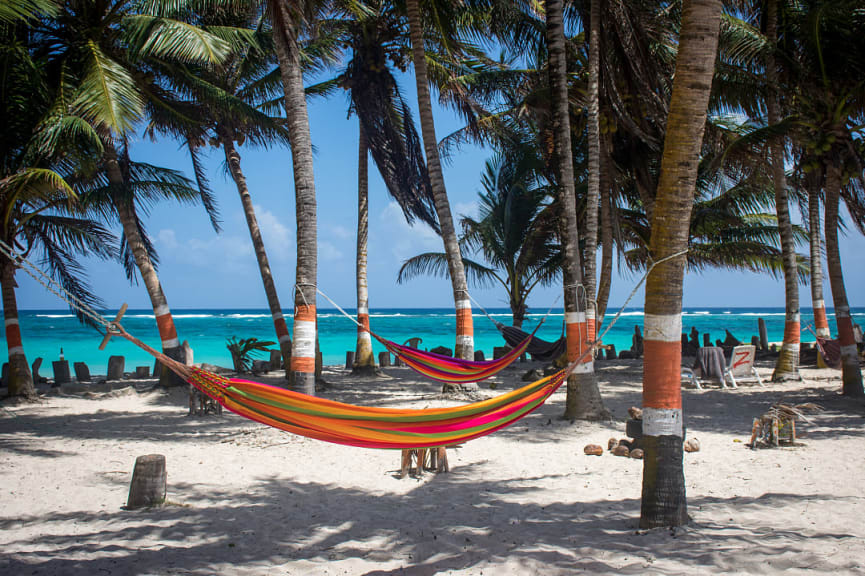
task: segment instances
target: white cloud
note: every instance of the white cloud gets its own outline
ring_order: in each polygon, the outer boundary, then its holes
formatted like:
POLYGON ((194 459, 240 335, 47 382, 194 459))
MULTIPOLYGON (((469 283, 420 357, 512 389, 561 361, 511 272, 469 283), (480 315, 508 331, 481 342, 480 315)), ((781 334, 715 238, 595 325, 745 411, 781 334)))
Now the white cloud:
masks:
POLYGON ((321 260, 328 261, 333 261, 342 259, 344 253, 331 243, 327 241, 318 240, 318 253, 321 260))
POLYGON ((375 227, 371 227, 371 242, 373 251, 380 250, 384 253, 389 253, 397 262, 401 262, 411 257, 424 252, 444 251, 441 238, 427 225, 417 222, 413 225, 409 225, 406 221, 401 208, 396 202, 390 202, 381 213, 375 227), (376 241, 379 237, 388 243, 383 247, 376 241))
POLYGON ((291 257, 293 244, 291 229, 282 223, 280 219, 273 212, 263 209, 260 205, 255 205, 254 207, 264 243, 268 254, 269 259, 278 260, 287 260, 291 257))
POLYGON ((477 201, 472 201, 470 202, 463 202, 457 203, 452 206, 452 210, 455 221, 458 222, 462 216, 467 216, 477 221, 479 213, 479 205, 477 201))

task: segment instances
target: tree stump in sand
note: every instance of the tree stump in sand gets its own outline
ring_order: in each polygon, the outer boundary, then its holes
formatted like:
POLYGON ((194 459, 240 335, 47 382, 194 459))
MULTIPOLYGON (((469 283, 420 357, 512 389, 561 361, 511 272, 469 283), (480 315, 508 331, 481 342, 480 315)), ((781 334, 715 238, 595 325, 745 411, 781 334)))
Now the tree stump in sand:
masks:
POLYGON ((135 463, 127 504, 128 509, 162 505, 165 501, 167 486, 166 459, 164 455, 156 454, 138 456, 135 463))

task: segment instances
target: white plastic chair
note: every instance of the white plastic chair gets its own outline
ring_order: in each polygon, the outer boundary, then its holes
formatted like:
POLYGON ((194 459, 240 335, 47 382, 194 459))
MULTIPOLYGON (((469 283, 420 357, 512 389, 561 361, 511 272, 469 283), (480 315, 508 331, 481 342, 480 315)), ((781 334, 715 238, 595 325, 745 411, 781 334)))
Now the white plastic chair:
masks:
POLYGON ((737 388, 737 378, 742 379, 756 379, 760 386, 764 387, 763 382, 754 366, 754 362, 756 353, 756 347, 752 345, 741 345, 733 348, 729 364, 725 370, 725 376, 730 379, 733 388, 737 388))

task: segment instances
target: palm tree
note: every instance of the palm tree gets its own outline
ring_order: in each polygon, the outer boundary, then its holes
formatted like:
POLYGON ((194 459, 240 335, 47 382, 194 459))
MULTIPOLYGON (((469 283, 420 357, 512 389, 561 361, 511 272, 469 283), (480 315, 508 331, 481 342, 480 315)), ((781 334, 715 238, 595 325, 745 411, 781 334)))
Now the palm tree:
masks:
POLYGON ((580 287, 584 289, 579 254, 572 151, 565 50, 565 37, 561 0, 554 0, 546 2, 546 32, 552 104, 552 129, 555 146, 555 170, 561 208, 560 226, 563 253, 564 300, 568 362, 584 356, 582 363, 568 379, 566 404, 564 419, 601 419, 609 416, 609 412, 605 408, 598 389, 593 367, 593 354, 589 349, 589 336, 587 327, 585 294, 580 294, 580 287))
POLYGON ((810 284, 815 331, 818 337, 831 338, 831 334, 826 313, 823 289, 823 272, 822 268, 823 256, 822 228, 820 214, 821 191, 823 182, 822 166, 812 160, 804 169, 806 172, 805 177, 808 196, 808 214, 810 245, 810 284))
MULTIPOLYGON (((143 234, 135 203, 129 196, 131 188, 124 173, 124 166, 128 166, 125 138, 145 116, 148 102, 153 103, 163 91, 153 80, 146 65, 148 59, 195 63, 218 61, 226 55, 227 42, 170 16, 170 7, 162 13, 162 2, 147 6, 116 0, 97 2, 70 0, 62 5, 56 17, 40 19, 33 29, 35 41, 50 57, 50 66, 56 73, 53 81, 57 102, 67 102, 72 113, 85 119, 102 138, 103 168, 112 191, 110 209, 122 225, 124 246, 129 260, 134 261, 150 297, 165 355, 182 360, 183 354, 168 304, 156 271, 148 240, 143 234)), ((200 197, 215 224, 215 212, 207 190, 201 188, 200 197)), ((163 371, 163 384, 181 383, 167 371, 163 371)))
POLYGON ((682 7, 682 19, 672 96, 667 124, 658 190, 653 209, 650 253, 658 264, 651 272, 646 282, 643 400, 644 467, 640 526, 644 528, 682 525, 688 521, 683 469, 681 381, 680 377, 682 292, 685 258, 675 256, 688 248, 688 233, 699 160, 716 57, 722 4, 720 0, 684 0, 682 7))
POLYGON ((242 42, 225 61, 207 66, 167 66, 162 74, 184 100, 172 103, 172 109, 181 109, 182 114, 162 113, 152 119, 149 132, 165 132, 186 141, 191 151, 197 175, 203 172, 197 160, 197 149, 206 142, 222 148, 228 169, 238 191, 283 360, 287 378, 290 372, 291 354, 291 340, 273 277, 250 191, 243 170, 237 145, 268 147, 275 144, 287 146, 290 140, 282 118, 269 114, 270 108, 282 109, 272 104, 281 91, 281 84, 273 53, 271 32, 264 28, 264 15, 259 9, 246 7, 235 12, 213 10, 199 14, 197 23, 205 29, 213 27, 231 28, 247 32, 242 42))
POLYGON ((419 115, 429 177, 437 216, 444 245, 452 285, 457 317, 457 328, 455 352, 456 358, 473 359, 474 353, 473 327, 470 301, 467 297, 467 281, 441 167, 430 96, 423 28, 419 0, 406 0, 406 10, 409 23, 413 62, 415 69, 419 115))
POLYGON ((351 57, 336 77, 306 89, 309 94, 327 95, 340 86, 350 97, 350 113, 357 115, 359 127, 358 160, 357 295, 358 322, 363 326, 358 328, 357 342, 353 374, 368 374, 374 371, 375 365, 369 329, 367 276, 368 192, 368 159, 371 155, 391 197, 399 204, 409 224, 418 219, 438 231, 430 186, 419 138, 416 132, 409 107, 399 89, 394 70, 406 68, 406 39, 402 20, 391 2, 370 1, 361 5, 348 3, 341 35, 346 46, 351 52, 351 57))
POLYGON ((600 0, 590 0, 588 53, 588 66, 587 121, 588 157, 587 186, 585 220, 585 261, 584 268, 586 297, 592 304, 586 309, 588 337, 589 341, 594 341, 598 311, 597 300, 597 260, 596 256, 598 236, 598 208, 600 197, 600 184, 601 140, 599 118, 600 31, 601 4, 600 0))
MULTIPOLYGON (((556 206, 549 204, 550 189, 541 176, 543 162, 529 146, 523 146, 488 159, 482 179, 483 192, 479 193, 480 216, 477 220, 464 216, 460 221, 463 231, 460 241, 462 254, 479 254, 489 266, 464 256, 463 263, 469 278, 479 285, 501 285, 507 292, 513 326, 521 327, 528 309, 528 298, 535 286, 548 286, 559 277, 562 263, 560 248, 554 240, 556 206)), ((402 264, 398 278, 399 283, 424 274, 447 277, 448 271, 446 255, 442 253, 426 253, 411 258, 402 264)))
MULTIPOLYGON (((865 50, 865 23, 862 19, 860 3, 850 0, 831 2, 815 0, 796 4, 789 11, 787 32, 796 41, 788 43, 788 58, 797 68, 797 121, 806 152, 819 159, 819 168, 824 175, 826 257, 839 337, 841 342, 843 394, 853 396, 865 396, 843 275, 838 239, 838 210, 842 191, 853 187, 853 181, 862 182, 862 162, 860 149, 863 132, 861 119, 865 116, 865 87, 860 80, 865 74, 862 61, 865 50)), ((848 201, 848 207, 858 226, 862 227, 858 204, 848 201)))
POLYGON ((297 235, 297 253, 291 369, 292 373, 291 384, 297 391, 311 395, 315 394, 316 347, 317 317, 316 313, 317 277, 317 212, 312 149, 301 62, 300 36, 302 31, 302 2, 294 0, 287 2, 269 0, 268 5, 274 36, 274 47, 281 74, 284 96, 287 125, 290 140, 294 175, 297 235))
MULTIPOLYGON (((100 306, 101 302, 88 286, 76 256, 89 254, 104 258, 116 257, 115 239, 108 231, 91 219, 78 202, 78 196, 64 176, 78 176, 84 167, 80 161, 86 156, 98 154, 98 140, 80 119, 65 115, 53 109, 44 72, 44 61, 34 60, 32 50, 12 26, 0 25, 0 78, 0 121, 4 127, 0 141, 0 240, 26 258, 38 258, 53 279, 65 290, 89 306, 100 306)), ((15 290, 17 263, 3 254, 0 258, 0 280, 9 362, 8 392, 10 396, 35 397, 35 390, 21 335, 15 290)))
MULTIPOLYGON (((792 378, 800 378, 798 371, 800 339, 800 321, 797 261, 786 184, 785 165, 785 143, 782 136, 771 139, 770 145, 773 180, 775 191, 775 204, 778 218, 784 267, 786 320, 783 342, 772 377, 773 381, 781 381, 792 378)), ((765 19, 767 41, 769 45, 767 52, 765 69, 768 92, 766 100, 768 126, 777 126, 780 121, 780 100, 781 88, 775 56, 775 47, 778 41, 778 0, 767 0, 765 19)))

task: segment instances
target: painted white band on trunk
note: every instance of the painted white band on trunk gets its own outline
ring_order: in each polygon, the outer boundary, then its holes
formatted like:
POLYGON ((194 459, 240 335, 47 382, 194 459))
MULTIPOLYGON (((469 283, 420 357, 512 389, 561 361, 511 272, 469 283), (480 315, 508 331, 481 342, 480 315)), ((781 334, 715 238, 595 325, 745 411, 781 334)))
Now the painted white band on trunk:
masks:
POLYGON ((668 342, 681 342, 682 324, 681 314, 664 315, 644 314, 644 322, 645 340, 668 342))
POLYGON ((596 317, 595 312, 593 309, 587 309, 585 313, 587 320, 595 320, 596 317))
POLYGON ((593 373, 594 371, 593 361, 582 363, 583 364, 578 364, 572 373, 578 374, 582 374, 593 373))
POLYGON ((800 350, 800 343, 796 342, 797 343, 783 343, 782 346, 784 348, 795 351, 798 354, 800 350))
POLYGON ((818 336, 822 337, 829 338, 831 337, 831 333, 829 329, 824 327, 825 328, 818 328, 816 332, 818 336))
POLYGON ((364 314, 368 315, 369 311, 368 307, 364 306, 359 306, 357 309, 357 315, 364 314))
POLYGON ((284 320, 284 316, 282 312, 277 312, 272 314, 273 321, 284 320))
POLYGON ((824 300, 820 299, 818 300, 814 300, 812 304, 812 308, 814 309, 825 308, 825 305, 824 300))
POLYGON ((280 336, 278 341, 281 344, 287 341, 291 341, 291 336, 287 334, 286 335, 280 336))
POLYGON ((657 437, 660 436, 674 436, 683 437, 682 413, 681 409, 660 409, 644 407, 642 418, 642 431, 644 435, 657 437))
POLYGON ((857 358, 858 350, 856 344, 851 344, 853 345, 841 346, 841 353, 842 357, 850 357, 857 358))
POLYGON ((371 342, 371 337, 369 333, 369 332, 364 331, 364 332, 358 334, 358 340, 361 340, 367 342, 371 342))
POLYGON ((850 316, 849 307, 847 306, 840 306, 835 308, 835 313, 836 319, 840 317, 848 317, 850 316))
POLYGON ((172 338, 170 339, 162 340, 162 345, 163 349, 167 349, 179 347, 180 343, 178 338, 172 338))
POLYGON ((8 318, 10 319, 5 319, 5 326, 7 327, 11 325, 15 325, 19 324, 19 319, 15 318, 8 318))
POLYGON ((12 347, 8 349, 8 352, 9 356, 22 355, 24 355, 24 351, 23 347, 19 346, 15 346, 17 347, 12 347))
POLYGON ((153 309, 156 317, 162 316, 170 313, 170 309, 167 304, 162 304, 157 306, 153 309))
POLYGON ((473 336, 463 335, 457 335, 456 340, 457 344, 464 347, 468 346, 473 347, 473 336))
POLYGON ((800 314, 798 313, 790 313, 785 316, 786 321, 789 322, 800 322, 800 314))
POLYGON ((455 304, 455 306, 457 310, 462 309, 470 309, 471 305, 470 300, 464 299, 462 300, 457 300, 455 304))
POLYGON ((586 321, 586 312, 565 312, 565 320, 566 324, 570 324, 581 323, 586 321))
POLYGON ((311 321, 299 321, 295 320, 294 326, 293 356, 300 358, 315 358, 315 322, 311 321))

